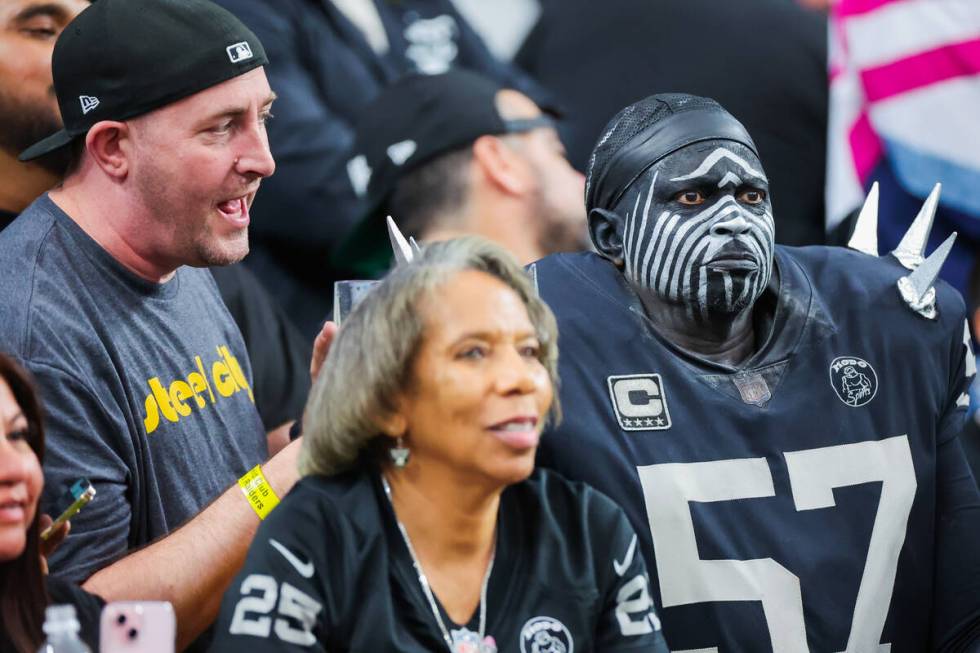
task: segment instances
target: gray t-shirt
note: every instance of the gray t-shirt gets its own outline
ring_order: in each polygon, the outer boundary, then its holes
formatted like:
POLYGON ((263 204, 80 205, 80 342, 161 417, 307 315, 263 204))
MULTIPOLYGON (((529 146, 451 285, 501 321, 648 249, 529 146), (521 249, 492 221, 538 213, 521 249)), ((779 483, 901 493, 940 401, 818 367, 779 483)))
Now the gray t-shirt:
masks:
POLYGON ((123 267, 44 194, 0 235, 0 349, 13 355, 35 375, 46 412, 45 490, 40 508, 54 517, 62 511, 64 489, 80 477, 88 477, 98 491, 95 500, 72 520, 71 534, 51 559, 52 573, 78 582, 132 550, 170 532, 197 513, 267 455, 265 435, 252 397, 250 364, 238 329, 229 315, 207 270, 182 267, 168 283, 157 284, 141 279, 123 267))

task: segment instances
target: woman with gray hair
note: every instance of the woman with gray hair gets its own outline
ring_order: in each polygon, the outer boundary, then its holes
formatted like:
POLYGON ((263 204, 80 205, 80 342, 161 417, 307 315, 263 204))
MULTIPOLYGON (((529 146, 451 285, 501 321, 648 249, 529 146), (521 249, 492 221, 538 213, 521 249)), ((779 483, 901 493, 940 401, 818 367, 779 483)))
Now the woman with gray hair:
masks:
POLYGON ((596 491, 534 467, 535 450, 546 419, 557 419, 557 333, 554 318, 520 267, 501 248, 474 237, 427 246, 414 261, 400 265, 355 308, 338 332, 307 406, 300 467, 304 477, 261 526, 241 573, 225 595, 213 650, 418 651, 556 653, 579 651, 666 651, 647 586, 646 568, 636 550, 636 537, 621 509, 596 491))

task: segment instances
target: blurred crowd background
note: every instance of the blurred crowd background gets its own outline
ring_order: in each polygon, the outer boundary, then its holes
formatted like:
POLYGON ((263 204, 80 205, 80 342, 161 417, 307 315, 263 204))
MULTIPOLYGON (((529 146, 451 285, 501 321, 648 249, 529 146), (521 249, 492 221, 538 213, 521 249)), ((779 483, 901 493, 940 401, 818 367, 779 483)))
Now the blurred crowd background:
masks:
MULTIPOLYGON (((893 250, 917 214, 935 212, 927 253, 956 231, 959 235, 942 275, 965 299, 974 342, 980 330, 980 6, 977 0, 602 0, 215 0, 255 32, 269 57, 265 72, 276 97, 266 131, 277 172, 263 181, 250 212, 250 252, 241 264, 211 270, 222 298, 243 335, 254 376, 255 402, 272 452, 288 445, 310 390, 310 356, 323 324, 335 314, 335 281, 381 277, 393 260, 384 217, 391 214, 408 236, 425 243, 471 233, 495 240, 525 265, 553 252, 588 249, 583 172, 606 122, 623 107, 654 93, 683 92, 715 99, 743 123, 755 141, 770 184, 777 242, 787 246, 847 245, 865 196, 878 184, 878 252, 893 250)), ((90 3, 85 0, 0 0, 0 231, 66 173, 72 152, 22 164, 17 154, 62 126, 51 77, 51 53, 60 31, 90 3)), ((975 387, 964 446, 975 470, 980 468, 980 394, 975 387)), ((78 461, 52 446, 44 469, 78 461)), ((81 581, 99 565, 95 560, 71 580, 81 581)), ((58 555, 70 555, 71 539, 58 555)))

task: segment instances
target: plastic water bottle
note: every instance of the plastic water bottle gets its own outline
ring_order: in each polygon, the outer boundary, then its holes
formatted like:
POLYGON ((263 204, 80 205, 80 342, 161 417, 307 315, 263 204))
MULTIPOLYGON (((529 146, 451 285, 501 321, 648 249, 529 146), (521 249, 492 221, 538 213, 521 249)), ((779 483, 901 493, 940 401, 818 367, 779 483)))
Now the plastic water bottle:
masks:
POLYGON ((45 642, 38 651, 38 653, 92 653, 90 648, 79 638, 80 625, 77 619, 74 605, 53 605, 46 608, 43 630, 47 638, 45 642))

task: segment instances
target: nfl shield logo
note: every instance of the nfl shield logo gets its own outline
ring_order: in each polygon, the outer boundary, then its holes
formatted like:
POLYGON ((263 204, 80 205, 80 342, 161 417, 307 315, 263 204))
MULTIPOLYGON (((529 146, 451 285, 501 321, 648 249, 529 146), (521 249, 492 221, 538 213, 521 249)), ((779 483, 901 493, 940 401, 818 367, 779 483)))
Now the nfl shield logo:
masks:
POLYGON ((634 374, 609 376, 607 382, 615 415, 621 428, 628 431, 663 430, 672 427, 662 380, 660 374, 634 374))

